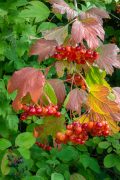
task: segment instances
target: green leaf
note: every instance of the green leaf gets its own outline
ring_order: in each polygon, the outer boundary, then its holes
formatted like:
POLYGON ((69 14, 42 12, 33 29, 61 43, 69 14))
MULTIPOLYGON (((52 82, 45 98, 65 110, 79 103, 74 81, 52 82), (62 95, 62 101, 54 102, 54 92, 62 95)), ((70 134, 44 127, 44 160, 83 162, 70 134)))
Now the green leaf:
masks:
POLYGON ((47 19, 50 13, 50 12, 47 6, 43 3, 39 1, 34 1, 30 2, 26 9, 23 9, 20 14, 20 17, 27 18, 35 18, 37 23, 38 22, 45 20, 46 19, 47 19))
POLYGON ((17 149, 21 155, 24 159, 30 159, 30 151, 27 149, 22 147, 17 149))
MULTIPOLYGON (((57 103, 57 98, 55 93, 54 90, 50 84, 50 83, 47 82, 44 87, 44 92, 49 98, 52 103, 52 104, 56 105, 57 103)), ((43 96, 43 100, 45 104, 49 104, 48 100, 47 100, 46 96, 43 96)))
POLYGON ((97 160, 94 158, 90 158, 90 161, 89 168, 93 170, 94 172, 99 173, 100 173, 100 167, 97 160))
POLYGON ((110 168, 115 166, 117 157, 115 154, 108 154, 104 159, 104 165, 106 168, 110 168))
POLYGON ((2 151, 10 147, 11 146, 12 146, 11 142, 9 140, 2 138, 0 138, 0 150, 2 150, 2 151))
POLYGON ((67 146, 64 148, 59 152, 58 151, 57 157, 63 162, 67 162, 75 160, 79 157, 78 151, 76 151, 74 147, 70 146, 67 146))
POLYGON ((21 180, 45 180, 43 177, 39 176, 28 176, 26 177, 25 177, 21 180))
POLYGON ((75 173, 70 176, 70 180, 86 180, 86 178, 81 175, 77 173, 75 173))
POLYGON ((102 142, 101 141, 98 145, 99 147, 103 149, 107 149, 111 144, 110 142, 106 141, 102 142))
POLYGON ((21 147, 28 149, 31 147, 32 147, 36 140, 34 136, 33 137, 33 133, 27 132, 25 132, 20 134, 16 137, 15 144, 15 145, 20 147, 23 148, 21 147))
POLYGON ((52 173, 51 176, 51 180, 64 180, 64 176, 62 174, 58 173, 52 173))
POLYGON ((109 88, 110 88, 110 86, 104 78, 105 78, 106 74, 106 72, 104 71, 99 71, 101 70, 97 67, 91 67, 86 76, 86 81, 89 87, 91 87, 93 85, 98 84, 103 85, 109 88))
POLYGON ((1 171, 3 175, 7 175, 10 171, 10 167, 8 165, 9 162, 7 157, 8 155, 8 153, 6 152, 2 159, 1 166, 1 171))
POLYGON ((90 161, 90 156, 87 154, 84 154, 80 155, 80 161, 81 163, 85 169, 88 167, 89 167, 90 161))
POLYGON ((53 23, 49 22, 43 22, 43 24, 42 22, 38 28, 37 32, 40 32, 53 29, 53 28, 57 27, 57 25, 53 23))
POLYGON ((18 126, 19 120, 17 116, 18 115, 8 115, 6 121, 7 119, 8 126, 10 130, 17 131, 18 130, 18 126))

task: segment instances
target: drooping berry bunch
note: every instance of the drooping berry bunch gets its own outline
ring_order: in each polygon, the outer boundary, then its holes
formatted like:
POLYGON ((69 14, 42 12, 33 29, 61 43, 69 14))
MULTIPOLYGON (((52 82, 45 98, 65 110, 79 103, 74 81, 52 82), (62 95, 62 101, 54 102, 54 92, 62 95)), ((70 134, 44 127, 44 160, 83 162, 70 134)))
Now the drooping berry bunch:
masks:
POLYGON ((88 49, 84 46, 76 46, 78 47, 67 46, 63 47, 65 46, 60 46, 56 47, 56 53, 52 56, 58 60, 62 60, 65 59, 69 62, 74 62, 78 64, 85 64, 87 60, 89 63, 93 63, 97 58, 98 60, 98 56, 99 56, 97 52, 93 50, 89 49, 88 49))
POLYGON ((53 148, 51 146, 44 144, 43 144, 39 142, 34 143, 39 147, 43 149, 44 150, 49 151, 53 148))
POLYGON ((56 143, 60 144, 62 143, 66 144, 68 142, 72 142, 74 144, 83 144, 88 140, 89 136, 108 136, 110 132, 110 130, 109 126, 106 121, 99 122, 95 122, 91 121, 90 122, 81 124, 79 121, 76 121, 72 123, 68 125, 67 124, 66 131, 64 133, 60 132, 59 131, 56 135, 56 143))
POLYGON ((20 119, 21 120, 26 120, 28 116, 53 116, 60 117, 61 115, 61 114, 58 110, 58 106, 56 105, 50 105, 45 107, 43 106, 31 106, 23 105, 23 108, 22 108, 24 112, 21 114, 20 119))
POLYGON ((70 74, 68 74, 66 78, 66 79, 68 83, 72 83, 77 86, 81 86, 81 88, 85 90, 86 88, 86 84, 84 80, 79 74, 75 74, 74 76, 70 74))

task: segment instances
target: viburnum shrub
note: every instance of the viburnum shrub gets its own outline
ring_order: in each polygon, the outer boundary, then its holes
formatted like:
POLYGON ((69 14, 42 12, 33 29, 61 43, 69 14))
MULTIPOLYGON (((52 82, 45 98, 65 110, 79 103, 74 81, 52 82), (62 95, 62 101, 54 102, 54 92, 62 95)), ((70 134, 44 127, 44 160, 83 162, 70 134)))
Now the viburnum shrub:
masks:
MULTIPOLYGON (((29 53, 29 62, 37 54, 39 67, 34 65, 26 65, 13 73, 9 80, 7 85, 8 95, 15 92, 10 99, 10 103, 12 103, 13 113, 17 114, 19 118, 19 134, 15 139, 14 147, 9 141, 2 139, 1 143, 8 149, 2 159, 1 171, 6 176, 10 173, 15 175, 21 179, 22 173, 20 166, 23 160, 18 154, 25 159, 30 159, 30 153, 29 149, 31 149, 34 162, 30 162, 33 166, 29 167, 29 162, 26 161, 21 169, 25 172, 26 166, 28 177, 35 174, 36 169, 38 168, 37 174, 44 180, 51 178, 53 180, 63 180, 64 178, 60 172, 67 169, 66 163, 76 160, 77 166, 81 167, 81 174, 75 174, 71 175, 70 180, 75 178, 80 179, 87 178, 83 169, 88 167, 99 174, 101 172, 98 164, 93 157, 94 151, 100 153, 102 149, 109 148, 108 154, 113 151, 109 149, 113 146, 117 155, 109 154, 112 156, 104 158, 104 163, 107 168, 116 167, 119 171, 119 165, 117 158, 120 153, 114 143, 112 138, 116 136, 116 144, 118 139, 116 133, 119 133, 120 129, 119 123, 120 119, 120 87, 111 87, 107 80, 106 76, 113 74, 115 68, 120 68, 120 60, 119 49, 116 44, 111 43, 109 44, 104 43, 105 36, 105 32, 103 28, 103 19, 107 21, 110 17, 108 12, 95 6, 87 8, 83 11, 78 8, 76 0, 70 7, 64 0, 47 0, 48 6, 52 7, 52 13, 62 21, 58 27, 48 28, 50 30, 42 30, 37 37, 32 36, 29 38, 35 41, 30 44, 29 53), (87 146, 93 148, 90 155, 87 151, 87 146), (113 155, 116 160, 113 167, 111 161, 113 155), (59 167, 60 161, 64 163, 64 167, 59 167), (78 152, 80 152, 80 159, 77 163, 78 152), (61 25, 64 18, 66 25, 61 25), (54 75, 50 75, 54 68, 54 75), (40 166, 46 162, 44 168, 40 166), (37 157, 39 161, 35 164, 37 157), (85 160, 89 158, 89 163, 85 160), (53 154, 56 155, 52 160, 53 154), (63 154, 66 155, 63 159, 63 154), (82 168, 80 163, 83 163, 82 168), (28 172, 30 167, 30 174, 28 172), (48 168, 47 172, 44 171, 48 168), (100 145, 100 140, 102 141, 100 145)), ((24 16, 27 18, 26 23, 30 24, 28 18, 33 18, 36 23, 40 21, 37 13, 31 16, 34 7, 34 12, 43 6, 47 7, 42 3, 37 1, 28 4, 27 8, 17 17, 16 24, 24 16)), ((69 175, 64 171, 64 176, 69 180, 69 175)), ((46 9, 41 18, 48 14, 46 9)), ((52 25, 53 16, 49 21, 52 25)), ((69 169, 73 167, 72 164, 69 169)))
POLYGON ((46 58, 53 58, 53 63, 49 66, 43 69, 36 69, 32 67, 26 67, 14 73, 8 83, 8 92, 11 93, 17 89, 17 95, 12 104, 14 111, 20 111, 20 121, 29 121, 29 119, 33 122, 32 116, 35 116, 40 119, 42 119, 42 124, 35 127, 33 131, 34 135, 37 140, 36 144, 41 148, 48 150, 52 150, 49 147, 49 141, 48 137, 51 136, 54 143, 53 145, 71 143, 75 145, 79 144, 83 144, 92 136, 107 136, 120 131, 119 122, 120 111, 119 96, 120 89, 117 87, 111 88, 105 78, 106 74, 112 74, 115 68, 113 67, 120 68, 120 63, 119 48, 114 44, 103 44, 105 33, 103 27, 103 19, 110 18, 108 13, 104 10, 94 7, 84 12, 80 12, 76 7, 76 10, 71 8, 67 3, 62 0, 48 0, 52 4, 53 12, 67 15, 68 23, 64 26, 60 26, 47 31, 43 31, 42 37, 35 42, 31 47, 29 53, 31 55, 38 55, 38 60, 41 64, 46 58), (53 79, 48 79, 47 75, 52 67, 56 68, 57 76, 53 79), (67 117, 66 113, 68 113, 69 120, 67 117), (47 145, 42 145, 41 143, 45 143, 47 145))

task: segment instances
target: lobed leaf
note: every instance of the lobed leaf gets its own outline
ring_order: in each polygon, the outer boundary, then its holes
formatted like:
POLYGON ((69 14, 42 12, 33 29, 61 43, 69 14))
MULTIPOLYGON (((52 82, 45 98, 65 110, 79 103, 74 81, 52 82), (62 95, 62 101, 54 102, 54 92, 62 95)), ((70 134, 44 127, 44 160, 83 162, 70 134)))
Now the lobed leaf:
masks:
POLYGON ((16 111, 21 109, 22 108, 22 104, 21 102, 22 98, 29 94, 30 94, 31 98, 31 100, 35 103, 37 103, 42 94, 44 85, 45 84, 45 80, 44 76, 42 72, 36 69, 29 67, 27 67, 15 72, 14 73, 10 79, 8 83, 8 92, 11 93, 16 90, 17 90, 17 95, 12 104, 13 107, 16 111))
POLYGON ((31 1, 33 2, 29 2, 29 3, 26 7, 26 8, 22 10, 19 16, 26 19, 29 18, 35 18, 35 21, 38 22, 42 21, 48 18, 48 17, 50 13, 50 12, 47 6, 43 3, 39 1, 31 1))
POLYGON ((82 40, 86 40, 89 47, 91 48, 95 48, 99 46, 99 41, 98 37, 102 40, 104 40, 104 35, 105 33, 101 24, 94 19, 96 18, 91 18, 94 20, 92 21, 88 21, 88 17, 87 19, 86 14, 85 15, 84 13, 83 18, 81 21, 77 20, 73 23, 72 27, 72 31, 71 32, 73 40, 77 43, 80 43, 84 41, 82 40), (87 20, 87 24, 86 22, 87 20))
POLYGON ((79 120, 81 122, 86 122, 86 119, 90 121, 107 121, 110 127, 112 132, 115 133, 119 132, 120 129, 116 121, 119 121, 118 117, 114 115, 118 115, 120 113, 120 109, 117 103, 109 99, 108 96, 110 92, 108 88, 104 86, 100 85, 94 85, 94 86, 90 88, 90 93, 89 91, 88 97, 87 104, 90 110, 88 114, 87 115, 83 115, 79 120))
POLYGON ((81 108, 84 103, 85 103, 87 96, 87 95, 86 91, 85 91, 81 89, 80 90, 77 88, 72 90, 71 90, 66 99, 64 105, 65 103, 65 107, 69 110, 75 111, 79 114, 81 114, 81 108))
POLYGON ((68 35, 68 25, 64 26, 57 27, 51 30, 49 30, 42 32, 43 37, 47 40, 56 40, 56 41, 59 45, 63 44, 65 40, 68 35))
POLYGON ((86 40, 87 43, 90 48, 95 48, 99 46, 100 42, 99 37, 102 40, 104 40, 104 35, 105 33, 102 24, 102 18, 109 18, 109 14, 105 11, 97 8, 92 8, 87 11, 82 13, 79 15, 80 19, 80 22, 77 18, 76 21, 73 23, 72 28, 72 32, 71 32, 73 40, 77 43, 80 43, 84 41, 82 40, 86 40))
POLYGON ((95 86, 91 87, 90 92, 88 96, 88 104, 91 110, 93 110, 95 112, 105 115, 105 114, 108 115, 110 113, 118 113, 120 110, 118 107, 118 104, 115 102, 108 99, 108 97, 109 93, 110 93, 108 88, 104 86, 100 85, 93 85, 95 86))
POLYGON ((74 19, 78 14, 78 12, 71 8, 70 7, 65 1, 61 0, 50 0, 48 1, 52 4, 53 12, 56 13, 65 14, 66 12, 67 16, 67 19, 70 20, 74 19))
POLYGON ((113 44, 105 44, 107 45, 103 45, 99 47, 100 52, 100 56, 99 57, 96 61, 95 63, 99 66, 99 68, 103 69, 104 70, 109 74, 112 75, 113 71, 114 73, 114 68, 112 67, 120 68, 120 55, 117 55, 119 51, 119 47, 118 49, 117 45, 113 44))
POLYGON ((52 56, 55 52, 55 47, 58 45, 56 41, 54 40, 50 40, 40 39, 36 41, 35 44, 34 43, 30 49, 30 50, 29 54, 32 55, 38 55, 38 61, 40 62, 49 57, 50 56, 52 56))

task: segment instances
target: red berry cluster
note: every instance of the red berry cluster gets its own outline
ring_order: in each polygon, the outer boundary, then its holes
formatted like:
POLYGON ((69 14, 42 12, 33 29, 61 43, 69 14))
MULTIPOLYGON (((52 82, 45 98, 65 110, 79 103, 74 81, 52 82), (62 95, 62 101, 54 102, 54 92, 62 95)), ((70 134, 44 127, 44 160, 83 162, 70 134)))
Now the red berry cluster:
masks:
POLYGON ((53 116, 60 117, 61 115, 61 114, 58 110, 58 106, 56 105, 50 105, 45 107, 43 106, 29 106, 23 105, 23 108, 22 108, 24 112, 21 114, 20 119, 21 120, 26 120, 28 116, 53 116))
POLYGON ((72 83, 73 81, 73 84, 77 86, 82 86, 80 87, 84 90, 86 90, 86 84, 84 80, 79 74, 75 74, 74 76, 70 74, 68 74, 66 78, 66 79, 68 83, 72 83), (72 80, 72 78, 73 78, 73 79, 72 80))
POLYGON ((39 142, 34 143, 39 147, 43 149, 44 150, 49 151, 53 148, 51 146, 44 144, 43 144, 39 142))
POLYGON ((74 62, 78 64, 85 64, 87 60, 89 63, 93 63, 97 58, 98 60, 98 56, 99 56, 97 52, 90 49, 87 49, 83 46, 71 47, 73 46, 59 46, 57 47, 56 48, 56 52, 53 56, 53 58, 57 58, 55 59, 60 60, 66 59, 69 62, 74 62))
POLYGON ((89 136, 108 136, 110 131, 109 126, 106 121, 99 122, 95 122, 91 121, 90 122, 81 124, 79 121, 76 121, 71 124, 67 125, 65 133, 59 132, 56 134, 56 143, 60 144, 62 143, 66 144, 68 142, 72 142, 74 144, 83 144, 88 140, 89 136))

